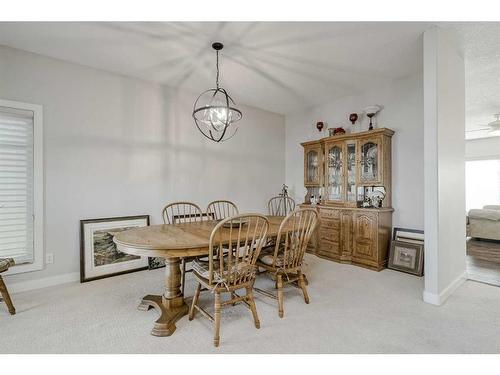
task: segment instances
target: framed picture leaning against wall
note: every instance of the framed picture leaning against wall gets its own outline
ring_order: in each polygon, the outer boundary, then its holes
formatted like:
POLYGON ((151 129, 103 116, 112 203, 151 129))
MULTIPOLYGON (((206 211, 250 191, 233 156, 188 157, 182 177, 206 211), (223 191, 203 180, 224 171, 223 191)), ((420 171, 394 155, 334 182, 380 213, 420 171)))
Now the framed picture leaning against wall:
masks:
POLYGON ((399 228, 394 228, 393 238, 391 244, 389 257, 388 268, 412 274, 419 276, 423 276, 424 252, 424 232, 420 230, 399 228))
POLYGON ((142 215, 138 216, 133 216, 80 220, 80 279, 81 283, 127 273, 147 269, 148 267, 148 258, 123 253, 118 251, 113 240, 115 234, 125 230, 149 225, 149 215, 142 215))

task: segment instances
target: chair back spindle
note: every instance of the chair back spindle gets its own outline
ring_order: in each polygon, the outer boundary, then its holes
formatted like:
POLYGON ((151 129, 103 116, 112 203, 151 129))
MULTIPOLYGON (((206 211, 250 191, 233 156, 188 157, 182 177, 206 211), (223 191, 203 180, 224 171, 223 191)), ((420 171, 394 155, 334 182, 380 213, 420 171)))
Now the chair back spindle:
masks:
POLYGON ((175 202, 165 206, 162 211, 163 220, 165 224, 176 224, 194 222, 203 221, 203 215, 202 211, 199 206, 193 203, 189 202, 175 202))
POLYGON ((317 224, 318 219, 318 215, 315 209, 309 208, 304 208, 292 212, 284 219, 280 227, 276 242, 273 260, 273 264, 277 265, 277 259, 280 254, 283 257, 281 261, 282 265, 279 267, 285 270, 293 270, 301 267, 308 243, 317 224))
POLYGON ((207 207, 206 211, 207 215, 215 220, 221 220, 230 217, 238 215, 239 213, 237 206, 233 202, 225 200, 215 200, 217 201, 210 202, 207 207))
POLYGON ((269 215, 274 216, 286 216, 290 213, 294 211, 296 205, 294 200, 290 197, 286 196, 278 196, 270 199, 268 203, 268 207, 269 215))

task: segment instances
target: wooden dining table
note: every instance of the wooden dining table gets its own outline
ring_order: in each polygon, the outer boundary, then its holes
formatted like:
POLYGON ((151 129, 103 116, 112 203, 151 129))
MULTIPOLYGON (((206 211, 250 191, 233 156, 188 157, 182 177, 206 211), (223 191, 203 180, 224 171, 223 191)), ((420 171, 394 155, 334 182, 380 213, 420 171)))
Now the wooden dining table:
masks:
MULTIPOLYGON (((157 257, 164 258, 166 262, 164 291, 163 295, 146 295, 139 306, 140 310, 148 311, 151 307, 158 311, 159 317, 155 323, 151 333, 155 336, 171 336, 176 329, 175 323, 181 318, 188 313, 188 306, 181 291, 181 271, 180 266, 181 258, 208 255, 210 235, 219 221, 211 220, 207 221, 189 223, 156 225, 131 229, 116 234, 113 239, 118 251, 133 255, 147 257, 157 257)), ((267 216, 269 223, 267 238, 273 238, 277 237, 279 229, 284 217, 280 216, 267 216)))

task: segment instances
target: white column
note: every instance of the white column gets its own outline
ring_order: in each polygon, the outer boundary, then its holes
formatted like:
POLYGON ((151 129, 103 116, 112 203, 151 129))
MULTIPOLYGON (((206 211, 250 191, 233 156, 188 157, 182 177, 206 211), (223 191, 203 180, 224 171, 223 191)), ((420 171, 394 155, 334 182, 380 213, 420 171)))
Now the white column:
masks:
POLYGON ((466 278, 465 267, 466 238, 465 227, 466 216, 465 207, 465 93, 464 60, 451 35, 438 27, 425 31, 423 40, 424 66, 424 182, 425 196, 424 200, 425 234, 425 288, 423 295, 424 302, 441 305, 466 278))

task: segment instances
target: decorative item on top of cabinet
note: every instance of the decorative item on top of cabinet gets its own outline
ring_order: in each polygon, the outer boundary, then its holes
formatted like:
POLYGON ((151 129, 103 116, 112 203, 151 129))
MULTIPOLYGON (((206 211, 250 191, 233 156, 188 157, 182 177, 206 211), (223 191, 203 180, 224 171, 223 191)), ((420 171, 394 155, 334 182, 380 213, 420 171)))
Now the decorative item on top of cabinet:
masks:
POLYGON ((335 128, 328 128, 329 136, 341 135, 346 133, 345 129, 342 127, 337 127, 335 128))
POLYGON ((363 110, 369 118, 370 119, 369 128, 368 130, 373 130, 372 118, 381 110, 381 107, 377 105, 373 105, 367 107, 363 110))
MULTIPOLYGON (((308 153, 312 150, 322 150, 321 166, 317 169, 319 174, 316 179, 320 184, 312 184, 306 173, 304 182, 309 195, 316 195, 323 189, 323 202, 315 208, 319 211, 319 224, 315 234, 309 244, 308 251, 324 258, 344 263, 349 263, 376 270, 381 270, 387 266, 392 223, 391 192, 391 138, 394 133, 391 129, 382 128, 370 131, 326 137, 318 141, 302 143, 304 150, 305 165, 307 165, 308 153), (366 197, 369 207, 358 207, 358 202, 366 197), (385 192, 385 197, 372 197, 374 191, 385 192), (375 209, 373 205, 381 206, 375 209)), ((307 201, 305 205, 310 206, 307 201)))

